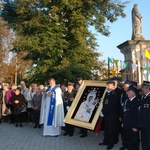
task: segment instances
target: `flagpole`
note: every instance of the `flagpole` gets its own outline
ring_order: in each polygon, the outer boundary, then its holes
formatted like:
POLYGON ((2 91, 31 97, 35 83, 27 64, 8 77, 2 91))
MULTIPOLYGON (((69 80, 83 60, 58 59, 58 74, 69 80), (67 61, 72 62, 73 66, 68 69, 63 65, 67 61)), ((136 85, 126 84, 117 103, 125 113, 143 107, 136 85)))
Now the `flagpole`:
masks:
POLYGON ((120 60, 120 71, 122 68, 122 60, 120 60))
POLYGON ((118 70, 119 72, 118 64, 118 60, 117 63, 117 78, 118 76, 118 70))
POLYGON ((108 80, 110 77, 110 63, 108 58, 108 80))
POLYGON ((148 69, 149 71, 148 62, 148 58, 146 58, 147 62, 147 82, 148 80, 148 69))
POLYGON ((149 81, 149 70, 150 72, 149 67, 150 60, 148 58, 148 72, 147 70, 148 76, 147 81, 149 81))
POLYGON ((113 71, 114 69, 114 58, 112 59, 113 61, 113 71))

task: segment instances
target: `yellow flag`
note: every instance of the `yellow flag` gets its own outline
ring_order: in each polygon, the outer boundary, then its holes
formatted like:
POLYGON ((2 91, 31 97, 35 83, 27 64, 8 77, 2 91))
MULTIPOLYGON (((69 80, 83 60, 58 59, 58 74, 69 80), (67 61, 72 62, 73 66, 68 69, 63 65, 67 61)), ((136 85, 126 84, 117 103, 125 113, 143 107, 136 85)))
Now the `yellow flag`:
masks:
POLYGON ((117 68, 118 66, 118 61, 119 60, 115 59, 113 61, 116 66, 117 68))
POLYGON ((146 49, 144 54, 146 58, 147 57, 149 60, 150 58, 150 54, 149 49, 146 49))

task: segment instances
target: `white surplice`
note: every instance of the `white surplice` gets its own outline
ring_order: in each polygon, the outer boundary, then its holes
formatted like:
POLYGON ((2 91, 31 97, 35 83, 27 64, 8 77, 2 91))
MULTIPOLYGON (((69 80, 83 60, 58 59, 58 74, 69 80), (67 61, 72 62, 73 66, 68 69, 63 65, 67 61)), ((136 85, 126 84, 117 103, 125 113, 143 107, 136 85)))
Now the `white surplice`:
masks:
MULTIPOLYGON (((55 90, 56 94, 56 100, 54 114, 53 121, 52 125, 47 125, 49 115, 50 103, 50 96, 46 96, 45 103, 45 108, 44 119, 44 123, 43 136, 56 136, 61 134, 61 127, 65 125, 63 121, 64 119, 64 110, 63 106, 62 93, 61 89, 58 86, 55 90)), ((51 90, 53 88, 52 86, 51 90)))

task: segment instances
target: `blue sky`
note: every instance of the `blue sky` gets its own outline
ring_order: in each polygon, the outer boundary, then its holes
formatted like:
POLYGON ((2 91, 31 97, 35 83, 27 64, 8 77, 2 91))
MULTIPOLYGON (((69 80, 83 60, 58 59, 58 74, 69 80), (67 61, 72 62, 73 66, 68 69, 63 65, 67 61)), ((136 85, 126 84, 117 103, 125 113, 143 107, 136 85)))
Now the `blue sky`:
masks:
POLYGON ((117 47, 119 45, 124 42, 128 40, 131 40, 132 30, 131 11, 133 7, 134 4, 138 4, 138 8, 139 12, 142 16, 142 33, 141 33, 145 39, 146 40, 150 40, 150 1, 148 0, 130 0, 130 3, 128 3, 126 8, 125 9, 126 18, 121 18, 120 16, 116 22, 112 23, 108 23, 107 25, 109 25, 111 34, 110 35, 109 37, 106 37, 100 34, 97 34, 97 43, 101 46, 99 47, 98 48, 98 52, 102 53, 104 55, 99 59, 107 60, 108 57, 120 60, 124 60, 124 56, 123 55, 117 47))

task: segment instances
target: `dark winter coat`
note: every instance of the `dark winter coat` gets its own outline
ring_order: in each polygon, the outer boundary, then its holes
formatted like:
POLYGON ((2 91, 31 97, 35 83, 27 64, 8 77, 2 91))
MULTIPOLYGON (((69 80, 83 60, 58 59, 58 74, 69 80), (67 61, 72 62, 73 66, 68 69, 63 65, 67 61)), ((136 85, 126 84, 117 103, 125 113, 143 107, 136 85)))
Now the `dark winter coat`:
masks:
POLYGON ((25 99, 23 95, 23 94, 20 93, 19 95, 16 95, 16 93, 12 100, 12 113, 15 115, 22 113, 20 111, 20 107, 23 107, 21 106, 25 104, 25 99), (16 104, 15 101, 16 100, 20 101, 19 102, 19 103, 16 104))

